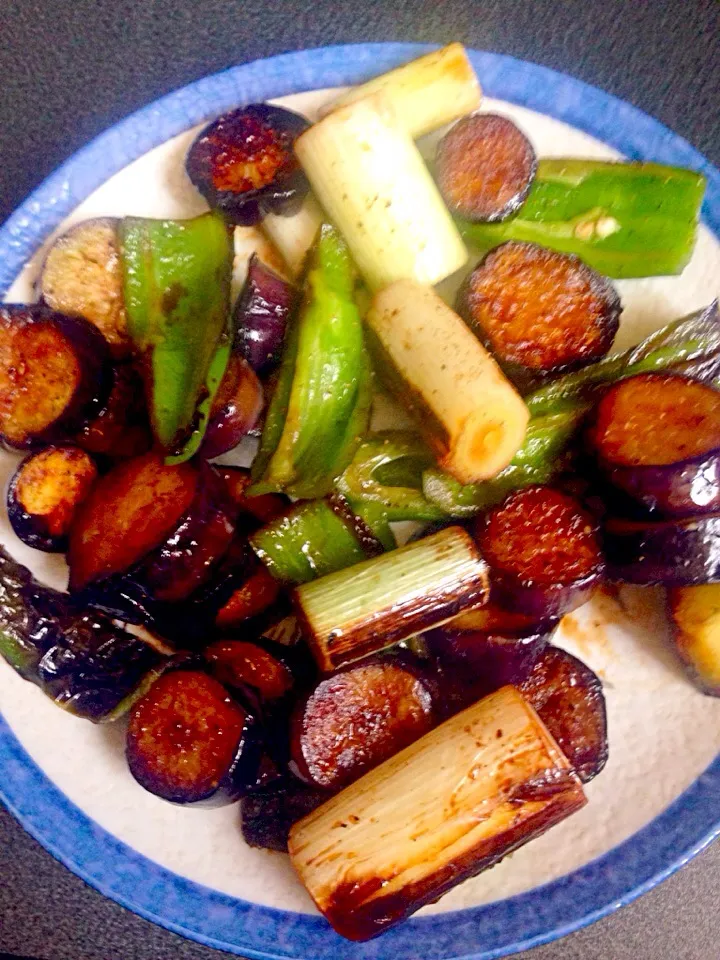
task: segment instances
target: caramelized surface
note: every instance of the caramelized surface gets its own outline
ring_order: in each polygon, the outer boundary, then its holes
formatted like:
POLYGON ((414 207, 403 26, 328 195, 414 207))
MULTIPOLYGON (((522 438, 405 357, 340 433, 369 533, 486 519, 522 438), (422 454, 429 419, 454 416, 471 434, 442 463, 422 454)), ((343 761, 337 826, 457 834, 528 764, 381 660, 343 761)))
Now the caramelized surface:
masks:
POLYGON ((97 477, 97 469, 90 455, 75 447, 50 447, 28 459, 19 470, 14 487, 14 494, 18 505, 33 518, 42 518, 43 525, 51 536, 59 536, 67 534, 78 506, 87 496, 97 477))

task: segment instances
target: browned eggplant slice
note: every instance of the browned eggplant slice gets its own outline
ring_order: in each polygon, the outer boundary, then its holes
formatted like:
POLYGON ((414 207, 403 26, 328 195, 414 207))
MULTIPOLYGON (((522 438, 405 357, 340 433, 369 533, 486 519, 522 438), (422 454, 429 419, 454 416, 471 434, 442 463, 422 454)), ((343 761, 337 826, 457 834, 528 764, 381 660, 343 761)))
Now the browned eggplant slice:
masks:
POLYGON ((215 619, 215 625, 220 629, 236 629, 265 613, 277 603, 281 594, 281 586, 259 561, 255 561, 243 582, 233 590, 232 594, 218 612, 215 619))
POLYGON ((523 385, 537 378, 585 366, 602 358, 612 346, 618 327, 622 308, 619 296, 611 283, 574 256, 551 251, 532 243, 509 241, 490 251, 470 275, 460 295, 458 310, 508 374, 523 385))
POLYGON ((668 607, 672 621, 674 645, 692 680, 701 691, 709 695, 720 697, 720 583, 693 587, 676 588, 668 591, 668 607))
POLYGON ((691 518, 662 521, 644 521, 611 516, 605 519, 603 527, 605 553, 607 557, 609 579, 617 581, 645 585, 688 586, 720 582, 720 512, 691 518))
POLYGON ((295 684, 295 677, 292 669, 287 661, 288 650, 263 638, 251 642, 238 639, 218 640, 205 649, 204 656, 213 675, 225 685, 235 689, 253 688, 265 702, 277 700, 288 694, 295 684))
POLYGON ((583 782, 587 783, 600 773, 607 762, 608 748, 606 705, 601 682, 595 673, 577 658, 557 647, 548 647, 536 661, 531 673, 518 687, 533 706, 583 782))
POLYGON ((600 400, 588 433, 588 440, 608 481, 648 509, 664 516, 686 516, 720 511, 720 391, 681 376, 655 373, 635 376, 613 385, 600 400))
POLYGON ((67 440, 84 422, 100 410, 110 390, 110 370, 107 343, 99 332, 88 321, 54 312, 41 305, 21 305, 7 304, 0 306, 0 436, 10 446, 20 448, 67 440))
POLYGON ((117 220, 112 218, 95 218, 78 223, 55 241, 47 255, 40 280, 40 292, 45 303, 54 310, 70 315, 81 316, 98 328, 110 345, 113 353, 116 357, 129 355, 132 345, 128 334, 124 302, 122 269, 117 234, 117 220))
POLYGON ((330 791, 342 788, 422 736, 434 725, 433 702, 429 686, 416 669, 396 658, 380 657, 363 661, 322 680, 297 706, 292 716, 290 741, 293 771, 312 786, 330 791))
POLYGON ((48 552, 63 552, 67 549, 69 532, 78 507, 87 497, 98 476, 96 464, 88 453, 73 445, 47 448, 29 456, 20 465, 10 483, 7 498, 8 516, 13 530, 20 539, 31 547, 48 552))
POLYGON ((107 400, 98 414, 84 425, 73 439, 76 444, 91 453, 106 457, 112 460, 126 459, 142 455, 151 449, 153 441, 145 399, 142 378, 132 362, 120 362, 115 365, 112 372, 112 386, 107 400))
POLYGON ((294 154, 293 145, 296 138, 309 127, 308 120, 284 108, 262 103, 249 105, 218 117, 201 132, 190 148, 186 162, 187 175, 212 208, 219 210, 233 222, 242 225, 251 225, 258 222, 266 213, 289 214, 296 211, 308 189, 307 181, 294 154))
POLYGON ((209 459, 217 457, 235 448, 245 436, 257 426, 264 404, 264 397, 262 385, 251 366, 239 355, 233 355, 230 359, 226 372, 212 405, 207 428, 200 451, 202 457, 209 459))
POLYGON ((439 143, 436 156, 436 178, 443 197, 452 211, 467 220, 491 222, 504 220, 518 209, 527 197, 537 169, 537 158, 530 142, 523 132, 507 117, 497 114, 483 113, 463 118, 455 124, 439 143))
POLYGON ((126 755, 132 776, 147 790, 167 800, 177 803, 211 802, 215 804, 234 801, 246 790, 247 784, 255 779, 259 757, 253 722, 248 713, 230 697, 227 691, 217 680, 198 670, 187 669, 168 672, 158 679, 131 712, 127 736, 126 755))
POLYGON ((557 618, 585 602, 603 575, 604 563, 596 520, 573 498, 550 487, 534 486, 512 493, 504 502, 476 522, 475 533, 480 549, 491 568, 492 596, 501 607, 534 617, 539 621, 557 618))

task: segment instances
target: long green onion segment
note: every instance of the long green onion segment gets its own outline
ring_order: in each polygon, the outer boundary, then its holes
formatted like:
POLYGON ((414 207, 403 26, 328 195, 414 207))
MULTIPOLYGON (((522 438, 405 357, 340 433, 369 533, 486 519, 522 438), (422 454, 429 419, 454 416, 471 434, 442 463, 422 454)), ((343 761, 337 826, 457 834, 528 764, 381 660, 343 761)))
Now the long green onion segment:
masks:
POLYGON ((535 484, 546 484, 560 469, 562 457, 584 416, 588 406, 584 405, 578 409, 531 419, 527 429, 525 441, 509 466, 491 480, 476 484, 463 485, 449 475, 436 468, 426 469, 423 474, 423 493, 426 499, 450 516, 459 519, 470 517, 502 501, 511 491, 535 484))
POLYGON ((290 329, 276 386, 269 408, 258 456, 253 466, 253 494, 282 491, 301 499, 310 499, 324 495, 332 489, 333 482, 349 462, 366 428, 369 417, 372 391, 371 370, 364 344, 361 318, 354 299, 356 275, 347 247, 335 228, 324 223, 311 256, 300 312, 290 329))
POLYGON ((153 431, 156 439, 171 463, 180 463, 190 458, 199 448, 206 429, 210 407, 225 370, 230 354, 230 283, 232 264, 232 240, 224 222, 217 214, 210 213, 185 221, 126 218, 120 223, 119 232, 124 278, 124 297, 130 336, 142 357, 153 431))
POLYGON ((580 371, 566 375, 524 397, 531 416, 524 443, 509 466, 490 481, 464 486, 439 469, 426 469, 423 474, 423 493, 428 500, 455 518, 469 517, 496 504, 514 489, 551 480, 561 467, 563 454, 572 440, 584 416, 603 387, 638 373, 664 370, 687 374, 709 384, 720 385, 720 314, 715 301, 708 306, 661 328, 621 355, 607 358, 580 371))
POLYGON ((527 200, 514 218, 498 224, 459 222, 460 231, 466 241, 483 251, 509 240, 529 241, 566 253, 575 254, 601 273, 617 279, 680 273, 690 259, 693 250, 706 181, 702 175, 694 171, 651 163, 626 163, 585 159, 549 158, 540 161, 536 178, 527 200))
POLYGON ((524 398, 533 418, 571 409, 593 400, 599 388, 635 374, 656 371, 672 371, 693 376, 711 384, 720 376, 720 315, 716 299, 708 306, 668 324, 622 354, 609 357, 577 372, 565 375, 534 391, 524 398))
POLYGON ((487 599, 489 591, 487 567, 469 534, 460 527, 448 527, 437 533, 297 588, 294 594, 295 605, 314 656, 321 670, 329 672, 448 620, 458 611, 470 605, 478 606, 487 599))
MULTIPOLYGON (((302 584, 353 565, 367 559, 368 555, 361 532, 326 498, 297 504, 284 515, 262 528, 250 537, 251 547, 273 576, 280 582, 293 585, 302 584)), ((377 522, 366 522, 379 545, 386 549, 394 549, 396 544, 386 520, 381 517, 377 522)))
POLYGON ((435 458, 420 437, 409 432, 388 430, 369 435, 358 448, 352 461, 337 481, 336 487, 361 517, 384 516, 390 521, 436 521, 446 517, 446 513, 439 507, 429 502, 422 493, 422 472, 435 464, 435 458))

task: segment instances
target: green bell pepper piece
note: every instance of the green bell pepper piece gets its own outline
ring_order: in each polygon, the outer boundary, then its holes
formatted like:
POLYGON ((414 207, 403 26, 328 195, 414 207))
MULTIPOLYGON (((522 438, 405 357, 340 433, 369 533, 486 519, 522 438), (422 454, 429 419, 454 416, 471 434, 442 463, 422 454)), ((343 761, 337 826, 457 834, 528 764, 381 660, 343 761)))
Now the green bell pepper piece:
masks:
POLYGON ((332 489, 333 482, 350 460, 367 426, 371 399, 371 370, 364 342, 360 313, 354 300, 356 275, 346 245, 334 227, 324 223, 310 259, 300 311, 291 332, 261 442, 260 455, 253 468, 253 493, 283 491, 298 498, 309 499, 322 496, 332 489))
MULTIPOLYGON (((300 503, 287 513, 259 530, 250 537, 250 544, 257 555, 276 579, 285 584, 301 584, 368 559, 362 545, 349 524, 333 510, 327 499, 320 499, 300 503)), ((389 550, 396 546, 393 538, 388 544, 383 529, 370 528, 389 550)))
POLYGON ((337 489, 348 501, 356 513, 364 519, 383 516, 389 521, 436 521, 446 517, 446 513, 437 505, 429 502, 422 493, 422 472, 434 464, 435 458, 420 437, 409 432, 388 430, 371 435, 361 444, 350 464, 337 481, 337 489))
POLYGON ((224 373, 230 354, 230 281, 232 265, 232 241, 225 222, 217 214, 210 213, 185 221, 124 218, 119 229, 124 276, 124 295, 130 336, 143 357, 153 432, 158 443, 168 456, 168 462, 178 463, 188 459, 196 452, 202 442, 212 401, 224 373))
POLYGON ((585 159, 547 158, 539 162, 536 178, 526 201, 514 218, 497 224, 459 222, 461 233, 469 243, 485 251, 509 240, 530 241, 561 252, 577 255, 593 268, 610 277, 627 278, 680 273, 692 255, 706 180, 702 175, 694 171, 651 163, 625 163, 585 159))

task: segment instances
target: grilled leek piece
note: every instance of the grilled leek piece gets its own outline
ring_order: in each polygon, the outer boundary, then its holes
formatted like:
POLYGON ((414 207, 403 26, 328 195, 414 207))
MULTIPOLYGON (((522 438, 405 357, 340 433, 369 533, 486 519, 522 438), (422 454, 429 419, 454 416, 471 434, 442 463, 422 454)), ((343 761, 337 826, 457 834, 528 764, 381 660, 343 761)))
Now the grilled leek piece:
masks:
POLYGON ((535 712, 514 687, 503 688, 449 720, 366 775, 295 825, 290 832, 289 851, 294 867, 320 910, 338 933, 352 940, 367 940, 394 925, 470 876, 477 874, 582 807, 586 801, 581 782, 535 712))

